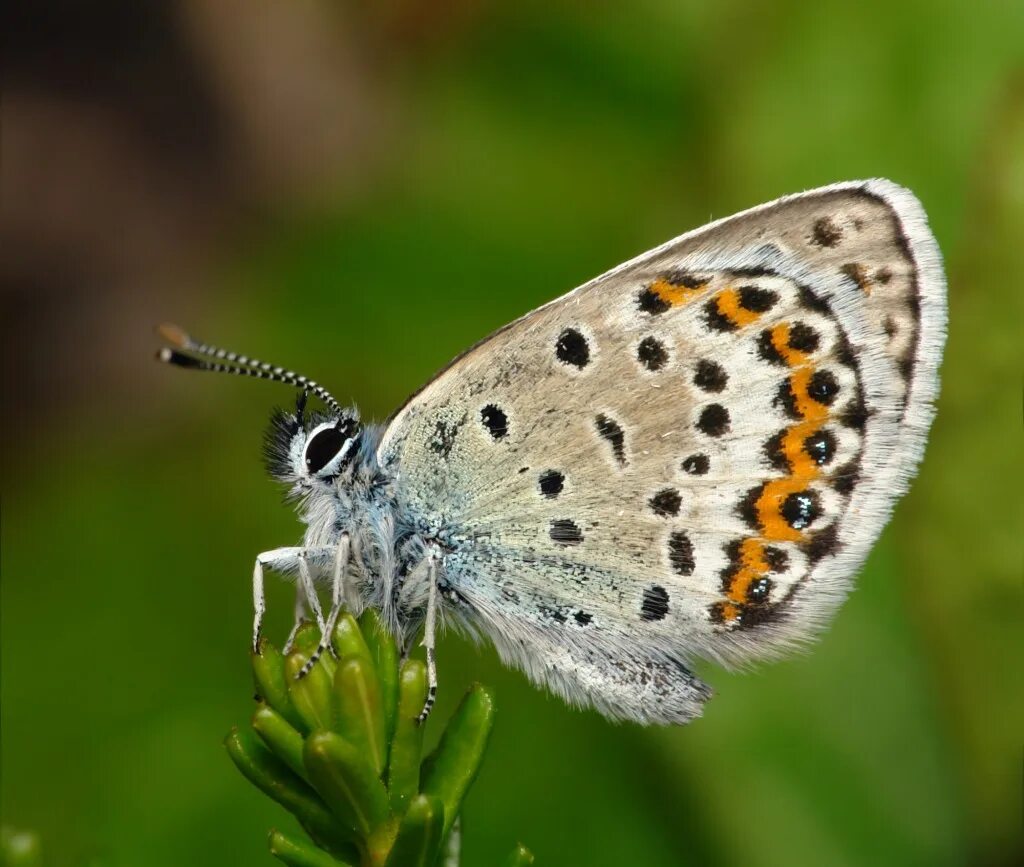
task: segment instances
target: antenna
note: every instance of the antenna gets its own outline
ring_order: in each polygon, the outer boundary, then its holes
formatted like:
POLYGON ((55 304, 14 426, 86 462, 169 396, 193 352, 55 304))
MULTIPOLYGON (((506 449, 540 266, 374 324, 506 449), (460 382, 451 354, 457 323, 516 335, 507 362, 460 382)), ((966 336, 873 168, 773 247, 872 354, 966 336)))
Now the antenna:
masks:
POLYGON ((174 348, 163 347, 156 355, 158 360, 181 368, 224 373, 242 376, 246 376, 289 384, 316 395, 334 412, 340 415, 348 415, 335 398, 322 386, 304 376, 283 368, 224 349, 195 340, 177 325, 161 324, 157 329, 158 334, 174 348), (206 357, 194 357, 184 352, 206 357))

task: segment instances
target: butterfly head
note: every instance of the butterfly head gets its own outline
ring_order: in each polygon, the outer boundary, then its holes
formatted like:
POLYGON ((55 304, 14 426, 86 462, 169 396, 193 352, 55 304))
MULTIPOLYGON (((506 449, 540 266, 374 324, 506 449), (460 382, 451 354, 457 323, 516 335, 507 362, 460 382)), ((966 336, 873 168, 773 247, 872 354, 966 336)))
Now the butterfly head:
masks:
POLYGON ((271 476, 281 482, 307 490, 318 485, 329 485, 350 466, 357 451, 361 430, 356 409, 344 407, 323 387, 306 377, 289 370, 198 341, 176 326, 161 325, 157 332, 171 345, 158 351, 157 359, 181 368, 225 373, 286 383, 300 389, 294 412, 274 410, 264 439, 266 464, 271 476), (326 405, 326 410, 306 413, 306 403, 312 394, 326 405))
POLYGON ((330 484, 349 468, 358 450, 361 428, 356 411, 350 408, 306 413, 307 391, 299 393, 294 413, 279 409, 273 411, 264 439, 264 451, 267 470, 273 478, 283 483, 307 488, 322 484, 330 484))

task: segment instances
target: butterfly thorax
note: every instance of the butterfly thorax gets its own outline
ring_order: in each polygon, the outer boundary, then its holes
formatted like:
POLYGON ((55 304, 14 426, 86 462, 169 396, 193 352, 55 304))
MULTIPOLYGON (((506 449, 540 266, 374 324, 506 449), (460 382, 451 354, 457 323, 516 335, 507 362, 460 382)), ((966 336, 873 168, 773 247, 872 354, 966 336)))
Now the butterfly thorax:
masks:
MULTIPOLYGON (((356 611, 371 607, 380 611, 396 636, 406 635, 417 627, 422 618, 425 595, 422 588, 410 587, 407 580, 424 557, 429 545, 445 534, 417 523, 397 500, 394 479, 380 468, 375 452, 383 430, 377 424, 361 428, 353 460, 339 475, 327 481, 311 484, 296 492, 300 520, 307 526, 302 543, 307 550, 337 550, 345 535, 351 546, 345 578, 346 593, 356 611)), ((333 563, 325 558, 315 567, 315 576, 320 583, 330 582, 333 563)))

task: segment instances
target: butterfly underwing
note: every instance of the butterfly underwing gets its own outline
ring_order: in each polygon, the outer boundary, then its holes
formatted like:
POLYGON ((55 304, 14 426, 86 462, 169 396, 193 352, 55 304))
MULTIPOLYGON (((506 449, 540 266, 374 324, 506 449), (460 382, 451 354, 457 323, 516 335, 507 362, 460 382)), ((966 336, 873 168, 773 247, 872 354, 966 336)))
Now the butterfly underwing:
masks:
MULTIPOLYGON (((325 414, 278 413, 267 436, 271 470, 297 496, 307 529, 303 546, 266 552, 256 561, 257 633, 262 609, 262 567, 298 575, 300 592, 317 612, 314 581, 332 582, 332 616, 342 607, 377 607, 404 642, 423 624, 432 671, 434 631, 446 623, 493 641, 502 659, 575 705, 594 707, 610 718, 649 723, 683 723, 698 715, 711 690, 689 668, 697 658, 733 665, 776 656, 820 631, 848 592, 857 571, 917 468, 932 418, 945 330, 945 284, 939 251, 917 199, 888 180, 840 183, 780 199, 695 230, 639 256, 497 331, 456 359, 381 426, 360 425, 354 410, 342 410, 330 396, 325 414)), ((217 359, 212 363, 166 349, 164 361, 290 381, 306 391, 327 393, 304 378, 173 334, 175 346, 217 359)))

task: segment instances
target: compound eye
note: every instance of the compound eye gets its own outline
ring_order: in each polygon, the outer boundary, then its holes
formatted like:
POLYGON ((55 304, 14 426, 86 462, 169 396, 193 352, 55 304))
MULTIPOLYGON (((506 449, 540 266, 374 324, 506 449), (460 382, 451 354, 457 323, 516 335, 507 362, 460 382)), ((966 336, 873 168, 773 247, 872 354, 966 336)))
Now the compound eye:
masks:
POLYGON ((312 437, 306 446, 304 458, 307 471, 312 475, 316 474, 336 456, 344 445, 347 439, 346 435, 334 427, 322 429, 312 437))

